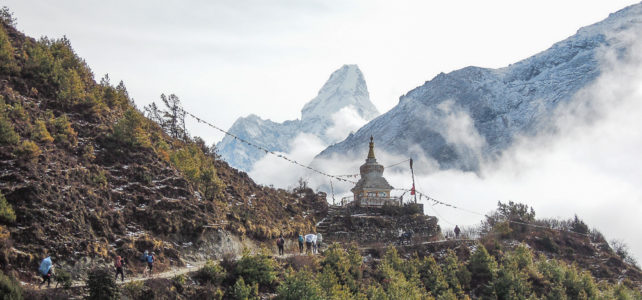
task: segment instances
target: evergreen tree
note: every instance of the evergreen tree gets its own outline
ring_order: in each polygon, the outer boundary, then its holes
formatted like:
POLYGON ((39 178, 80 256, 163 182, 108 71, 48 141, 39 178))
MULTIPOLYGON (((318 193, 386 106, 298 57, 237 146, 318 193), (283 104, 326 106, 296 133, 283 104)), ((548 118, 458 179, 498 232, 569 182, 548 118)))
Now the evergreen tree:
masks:
POLYGON ((448 289, 448 283, 445 278, 440 267, 432 256, 428 256, 423 258, 420 262, 418 272, 419 270, 420 279, 428 291, 429 291, 434 295, 439 295, 445 293, 448 289))
POLYGON ((476 295, 477 294, 483 297, 495 297, 495 293, 492 284, 496 277, 497 268, 497 264, 493 257, 490 256, 484 245, 478 244, 476 249, 471 256, 468 265, 468 267, 471 273, 471 286, 477 287, 476 295))
POLYGON ((86 299, 95 300, 104 300, 119 299, 119 290, 115 280, 112 273, 106 269, 95 269, 91 271, 90 270, 86 284, 89 289, 89 295, 86 299))

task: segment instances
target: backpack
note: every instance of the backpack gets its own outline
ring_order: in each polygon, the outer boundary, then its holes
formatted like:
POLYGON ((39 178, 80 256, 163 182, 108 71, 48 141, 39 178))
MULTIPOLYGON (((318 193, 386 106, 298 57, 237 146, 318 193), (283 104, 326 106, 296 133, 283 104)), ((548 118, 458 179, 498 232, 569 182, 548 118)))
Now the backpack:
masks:
POLYGON ((47 276, 49 272, 52 267, 52 262, 50 257, 46 257, 48 258, 43 259, 39 267, 39 271, 42 276, 47 276))
POLYGON ((278 238, 276 244, 277 242, 277 246, 282 246, 284 243, 284 239, 282 238, 278 238))
POLYGON ((117 268, 121 268, 122 266, 122 258, 119 256, 117 256, 115 260, 114 265, 117 268))
POLYGON ((154 260, 154 256, 152 255, 148 255, 147 258, 147 262, 149 263, 153 263, 154 260))
POLYGON ((299 242, 302 243, 304 241, 303 236, 300 235, 298 239, 299 242))

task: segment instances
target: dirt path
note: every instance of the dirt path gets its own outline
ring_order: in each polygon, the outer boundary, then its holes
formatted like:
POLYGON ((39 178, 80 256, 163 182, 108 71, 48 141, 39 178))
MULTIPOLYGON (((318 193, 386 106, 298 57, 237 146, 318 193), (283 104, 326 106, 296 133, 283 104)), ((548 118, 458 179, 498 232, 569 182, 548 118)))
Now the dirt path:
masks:
MULTIPOLYGON (((171 278, 175 276, 189 273, 199 269, 205 265, 206 261, 186 261, 184 267, 173 267, 170 269, 159 273, 155 273, 151 276, 147 276, 143 274, 136 274, 136 276, 126 276, 124 281, 117 280, 117 285, 122 285, 130 282, 141 281, 160 278, 165 279, 171 278)), ((449 242, 473 242, 477 240, 465 239, 445 239, 447 240, 429 241, 430 242, 415 243, 408 245, 394 245, 400 247, 412 246, 416 245, 435 244, 449 242)), ((38 284, 22 282, 23 287, 36 290, 51 290, 57 288, 53 281, 51 287, 41 286, 38 284)), ((283 255, 274 255, 274 257, 281 258, 287 258, 300 255, 306 255, 308 254, 291 253, 287 253, 283 255)), ((85 280, 76 280, 72 282, 72 287, 85 287, 85 280)), ((359 247, 360 250, 370 250, 374 247, 359 247)))
MULTIPOLYGON (((206 261, 200 261, 198 262, 186 262, 186 267, 174 267, 169 270, 164 271, 159 273, 153 273, 152 276, 146 276, 143 274, 138 274, 134 276, 125 277, 124 281, 117 280, 116 283, 119 285, 125 284, 130 282, 144 280, 160 278, 171 278, 177 275, 185 274, 190 272, 195 271, 205 265, 206 261)), ((22 286, 37 290, 42 290, 55 289, 56 287, 53 281, 50 287, 44 286, 40 287, 39 284, 27 283, 23 282, 22 286)), ((72 287, 81 287, 85 286, 85 280, 76 280, 72 282, 72 287)))
MULTIPOLYGON (((187 261, 185 267, 174 267, 159 273, 153 273, 152 276, 147 276, 143 274, 136 274, 136 276, 126 276, 124 281, 116 280, 117 285, 122 285, 130 282, 141 281, 145 281, 151 279, 157 279, 161 278, 165 279, 172 278, 175 276, 189 273, 199 269, 205 265, 206 261, 191 262, 187 261)), ((57 288, 52 279, 52 283, 50 287, 43 286, 41 287, 37 284, 22 282, 23 287, 36 290, 51 290, 57 288)), ((85 280, 76 280, 72 282, 72 287, 85 287, 85 280)), ((275 257, 282 258, 286 258, 298 255, 302 255, 297 253, 288 253, 281 256, 274 255, 275 257)))

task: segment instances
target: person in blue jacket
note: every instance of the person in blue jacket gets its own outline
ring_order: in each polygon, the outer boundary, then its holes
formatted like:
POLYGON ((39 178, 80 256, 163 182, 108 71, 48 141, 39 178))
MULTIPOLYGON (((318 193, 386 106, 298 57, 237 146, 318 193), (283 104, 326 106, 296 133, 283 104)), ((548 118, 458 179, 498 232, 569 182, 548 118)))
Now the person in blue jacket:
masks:
POLYGON ((39 270, 40 276, 41 276, 43 280, 40 284, 41 287, 46 281, 47 283, 47 287, 49 287, 51 282, 52 272, 52 263, 51 259, 49 255, 47 255, 47 257, 43 259, 40 265, 39 270))
POLYGON ((146 257, 148 271, 148 275, 151 276, 153 272, 153 264, 155 260, 155 253, 153 252, 146 257))
POLYGON ((299 235, 298 238, 298 242, 300 254, 304 253, 303 252, 303 246, 304 240, 303 235, 299 235))

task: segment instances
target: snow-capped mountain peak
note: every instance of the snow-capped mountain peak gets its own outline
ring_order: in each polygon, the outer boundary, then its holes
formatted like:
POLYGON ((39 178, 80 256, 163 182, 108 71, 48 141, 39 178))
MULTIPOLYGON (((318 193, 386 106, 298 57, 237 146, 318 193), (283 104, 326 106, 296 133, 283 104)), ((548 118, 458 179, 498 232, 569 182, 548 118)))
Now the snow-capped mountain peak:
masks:
MULTIPOLYGON (((317 96, 305 104, 301 112, 301 119, 286 121, 282 123, 276 123, 269 120, 265 120, 254 114, 238 119, 228 131, 239 137, 253 141, 271 151, 288 152, 291 140, 302 133, 311 134, 317 137, 327 145, 345 138, 351 130, 355 130, 368 121, 379 115, 377 109, 370 101, 366 83, 363 74, 357 65, 345 65, 333 72, 319 91, 317 96)), ((250 171, 255 162, 262 158, 265 153, 240 142, 226 135, 217 145, 219 153, 232 166, 245 171, 250 171)))
POLYGON ((498 156, 513 143, 515 137, 536 134, 549 115, 561 104, 568 103, 578 91, 594 82, 602 72, 600 57, 606 49, 615 49, 617 53, 626 53, 628 35, 642 33, 642 4, 635 4, 612 14, 605 20, 582 28, 574 35, 533 56, 500 69, 468 67, 445 74, 440 74, 402 96, 397 106, 364 126, 345 140, 327 148, 318 156, 329 157, 336 153, 346 154, 354 152, 372 135, 379 139, 380 148, 389 153, 405 156, 426 157, 435 160, 441 168, 455 168, 465 170, 477 170, 481 162, 498 156), (462 129, 462 124, 470 125, 462 129))
POLYGON ((366 83, 363 74, 357 65, 345 65, 333 72, 327 81, 319 91, 317 96, 306 104, 301 111, 302 121, 308 119, 329 118, 330 115, 339 111, 344 107, 352 105, 363 118, 369 120, 380 114, 376 108, 370 101, 366 83))

